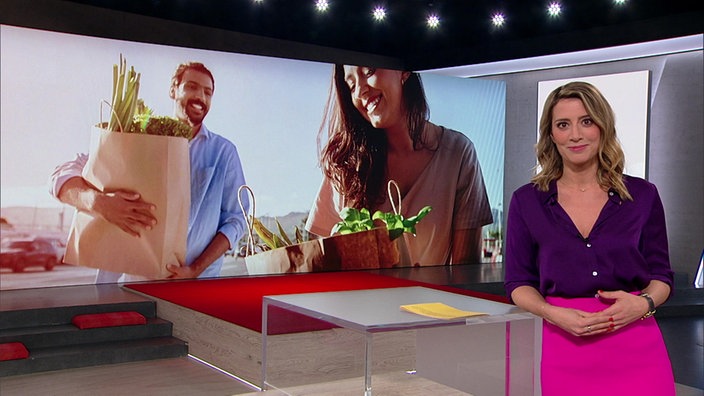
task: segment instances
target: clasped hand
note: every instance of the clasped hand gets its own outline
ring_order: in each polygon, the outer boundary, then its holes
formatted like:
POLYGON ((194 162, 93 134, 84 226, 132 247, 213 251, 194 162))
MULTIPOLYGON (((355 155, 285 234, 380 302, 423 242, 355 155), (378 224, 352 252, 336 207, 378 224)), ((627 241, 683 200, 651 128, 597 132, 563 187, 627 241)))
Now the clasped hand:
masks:
POLYGON ((605 309, 597 312, 588 312, 576 309, 552 306, 550 314, 545 319, 554 324, 571 334, 577 336, 591 336, 616 331, 641 318, 648 311, 648 303, 644 298, 624 291, 599 291, 595 297, 611 305, 605 309))

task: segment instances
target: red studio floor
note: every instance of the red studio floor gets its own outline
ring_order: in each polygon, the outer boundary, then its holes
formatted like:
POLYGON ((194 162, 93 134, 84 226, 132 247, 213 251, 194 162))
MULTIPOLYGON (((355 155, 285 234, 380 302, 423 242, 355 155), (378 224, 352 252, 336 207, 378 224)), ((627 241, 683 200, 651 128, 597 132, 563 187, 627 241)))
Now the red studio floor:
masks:
MULTIPOLYGON (((422 286, 502 302, 508 302, 505 298, 495 295, 451 287, 363 272, 338 272, 295 274, 202 280, 173 281, 129 284, 125 287, 149 296, 161 299, 261 333, 262 311, 262 300, 265 295, 275 295, 399 287, 422 286)), ((299 317, 283 317, 280 323, 272 324, 271 332, 294 332, 308 330, 313 326, 317 329, 330 327, 312 319, 304 320, 299 317)))

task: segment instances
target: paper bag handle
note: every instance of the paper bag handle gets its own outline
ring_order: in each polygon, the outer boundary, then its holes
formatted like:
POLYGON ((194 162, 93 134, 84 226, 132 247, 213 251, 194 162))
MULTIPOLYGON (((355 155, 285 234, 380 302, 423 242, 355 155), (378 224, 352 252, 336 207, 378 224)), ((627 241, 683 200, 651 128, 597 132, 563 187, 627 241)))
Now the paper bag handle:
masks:
POLYGON ((393 180, 389 180, 387 187, 387 192, 389 197, 390 203, 395 214, 397 215, 401 214, 402 209, 401 206, 401 196, 400 189, 397 183, 393 180), (395 187, 397 197, 398 207, 396 207, 392 194, 391 186, 395 187))
POLYGON ((253 221, 255 214, 255 207, 256 205, 254 195, 252 190, 248 185, 243 185, 238 188, 238 201, 246 222, 247 226, 247 234, 248 238, 247 240, 245 256, 248 256, 254 254, 254 249, 253 221), (249 193, 251 200, 251 222, 250 218, 246 212, 242 203, 241 195, 243 190, 245 190, 249 193))
MULTIPOLYGON (((107 105, 109 107, 112 114, 113 115, 117 116, 116 112, 110 103, 109 103, 105 100, 101 100, 100 102, 99 121, 100 119, 99 125, 101 129, 104 122, 103 121, 103 104, 107 105)), ((120 129, 119 130, 120 132, 124 132, 124 129, 120 121, 119 117, 114 117, 117 122, 120 129)), ((104 128, 107 129, 109 128, 104 128)))

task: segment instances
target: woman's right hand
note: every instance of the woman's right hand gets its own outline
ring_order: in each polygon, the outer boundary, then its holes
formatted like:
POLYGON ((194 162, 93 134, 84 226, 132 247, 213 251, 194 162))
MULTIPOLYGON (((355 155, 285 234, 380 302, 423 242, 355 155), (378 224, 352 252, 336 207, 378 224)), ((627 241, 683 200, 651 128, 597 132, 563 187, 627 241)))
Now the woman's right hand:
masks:
POLYGON ((541 317, 548 322, 559 327, 565 331, 575 336, 588 336, 605 333, 613 330, 613 318, 602 312, 596 312, 592 313, 576 309, 556 306, 549 304, 537 290, 536 288, 529 286, 520 286, 512 292, 511 297, 516 305, 536 315, 541 317))
POLYGON ((571 308, 565 308, 547 304, 543 311, 543 318, 550 323, 555 325, 567 332, 575 336, 590 336, 605 333, 611 331, 613 322, 609 315, 598 312, 592 313, 571 308))

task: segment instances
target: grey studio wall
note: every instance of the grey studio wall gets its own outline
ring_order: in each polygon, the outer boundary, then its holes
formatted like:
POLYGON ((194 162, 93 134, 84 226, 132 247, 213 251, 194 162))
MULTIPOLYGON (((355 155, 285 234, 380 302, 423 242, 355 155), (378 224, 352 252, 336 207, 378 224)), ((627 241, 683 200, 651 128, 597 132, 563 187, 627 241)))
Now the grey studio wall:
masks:
POLYGON ((649 70, 651 74, 646 177, 657 186, 665 207, 672 266, 680 282, 692 283, 704 244, 704 72, 702 50, 580 66, 524 72, 488 77, 506 82, 507 95, 506 116, 504 201, 507 205, 514 190, 528 181, 535 162, 534 148, 537 119, 537 89, 539 81, 649 70))

